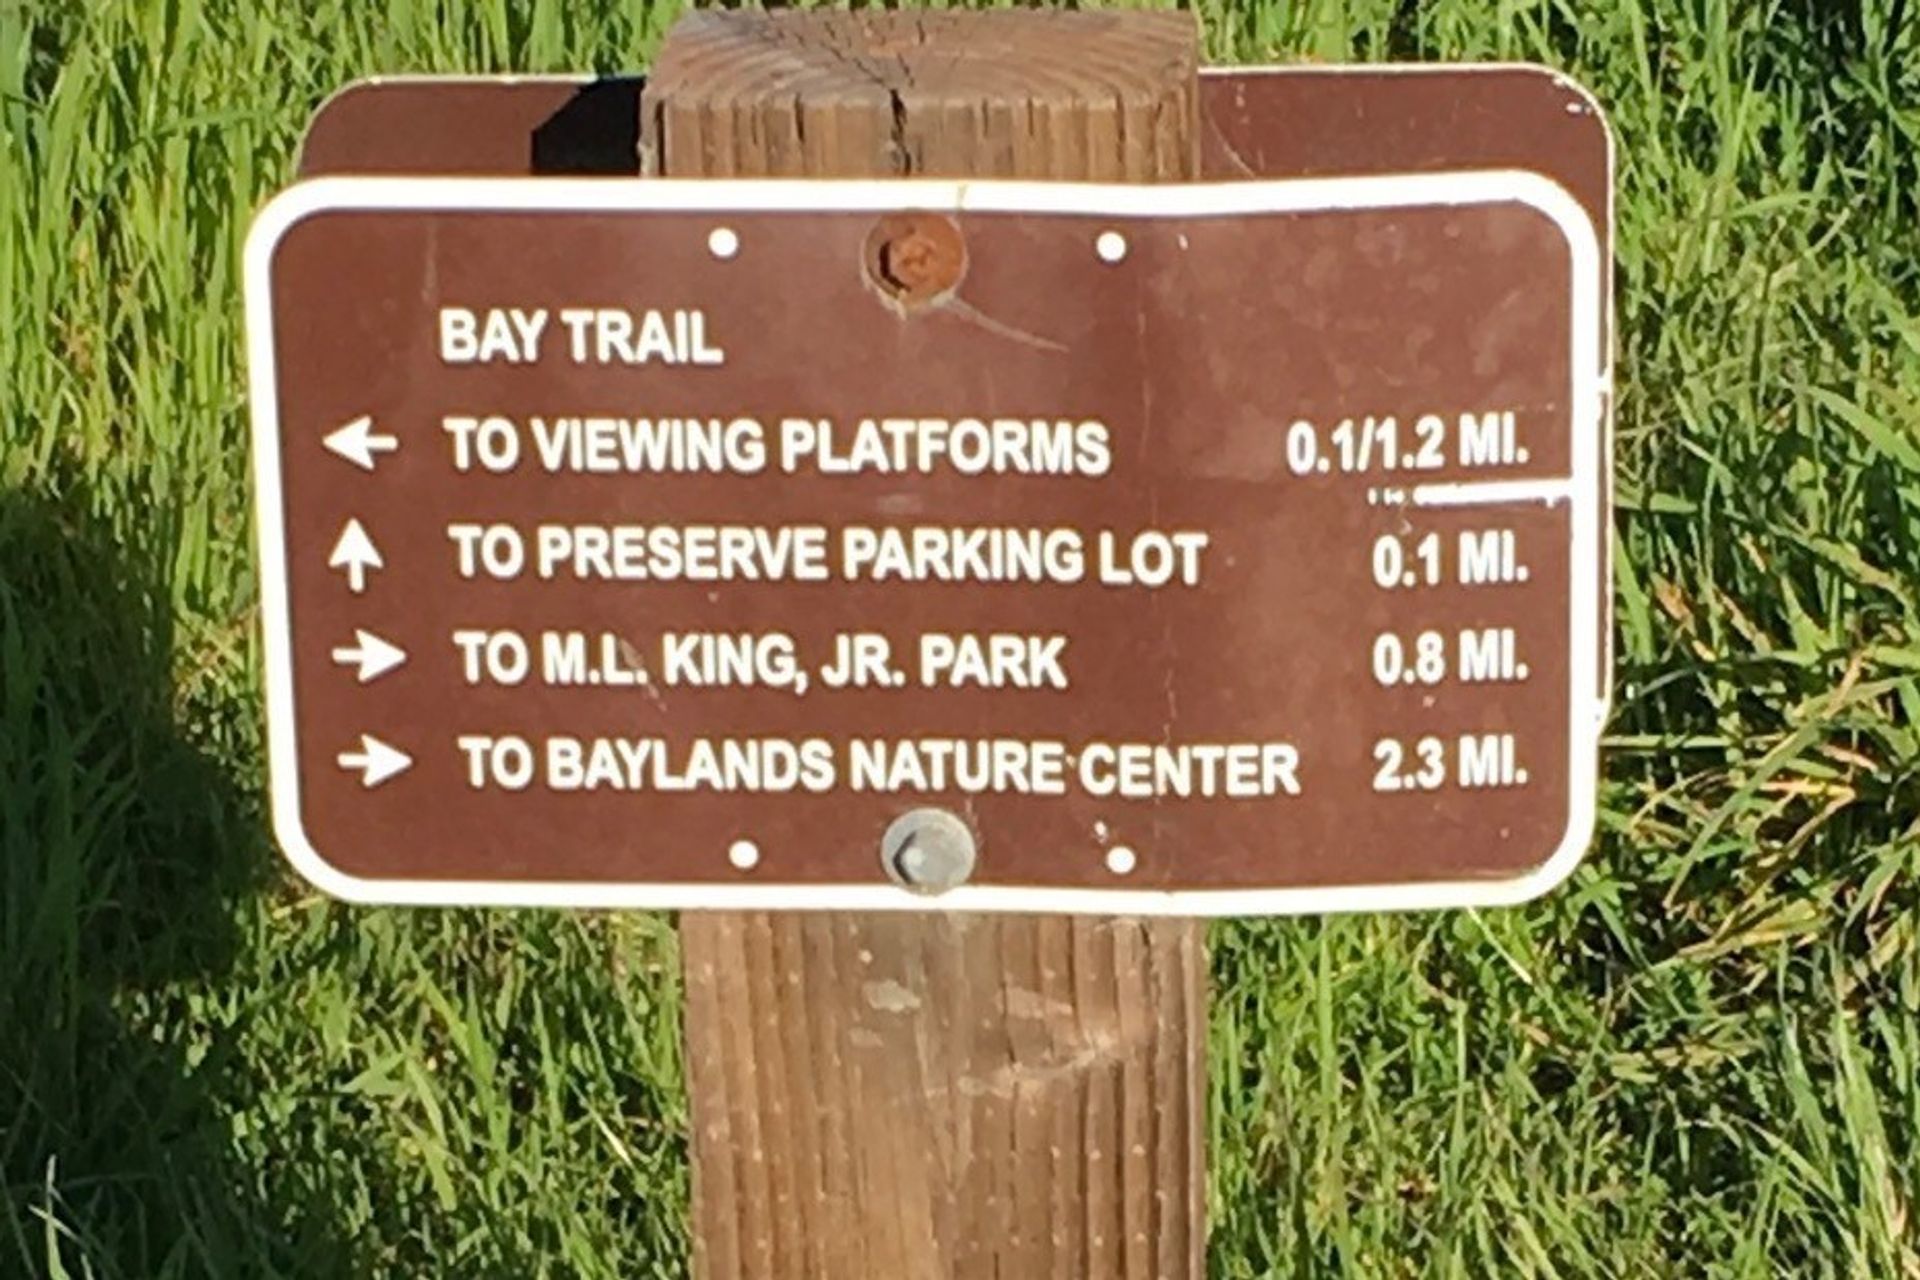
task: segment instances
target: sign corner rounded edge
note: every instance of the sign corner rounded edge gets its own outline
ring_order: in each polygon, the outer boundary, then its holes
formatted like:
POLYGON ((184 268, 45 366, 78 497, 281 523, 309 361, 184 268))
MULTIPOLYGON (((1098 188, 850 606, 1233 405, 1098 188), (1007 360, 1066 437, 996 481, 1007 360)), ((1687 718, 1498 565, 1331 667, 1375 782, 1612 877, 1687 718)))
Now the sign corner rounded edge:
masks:
POLYGON ((1540 62, 1524 62, 1517 65, 1549 80, 1555 88, 1570 94, 1586 109, 1582 113, 1598 124, 1607 142, 1609 169, 1612 167, 1616 136, 1610 114, 1598 95, 1587 83, 1564 69, 1540 62))
POLYGON ((1560 232, 1577 264, 1599 263, 1601 240, 1600 229, 1589 212, 1564 185, 1553 178, 1534 170, 1517 168, 1493 171, 1508 199, 1532 209, 1550 221, 1560 232))
MULTIPOLYGON (((281 786, 277 776, 270 780, 270 818, 274 840, 285 860, 303 880, 330 897, 347 902, 370 905, 392 903, 395 899, 380 892, 381 882, 356 876, 337 867, 321 854, 307 833, 296 788, 281 786)), ((277 772, 270 761, 270 774, 277 772)))
POLYGON ((1588 858, 1598 832, 1599 746, 1597 740, 1587 754, 1587 786, 1578 791, 1568 813, 1568 821, 1555 850, 1548 858, 1527 872, 1501 884, 1501 894, 1484 904, 1492 906, 1519 906, 1544 897, 1561 887, 1588 858))
POLYGON ((307 217, 335 206, 339 188, 357 180, 333 175, 296 180, 279 190, 255 211, 247 233, 244 254, 248 283, 265 283, 273 252, 287 232, 307 217))

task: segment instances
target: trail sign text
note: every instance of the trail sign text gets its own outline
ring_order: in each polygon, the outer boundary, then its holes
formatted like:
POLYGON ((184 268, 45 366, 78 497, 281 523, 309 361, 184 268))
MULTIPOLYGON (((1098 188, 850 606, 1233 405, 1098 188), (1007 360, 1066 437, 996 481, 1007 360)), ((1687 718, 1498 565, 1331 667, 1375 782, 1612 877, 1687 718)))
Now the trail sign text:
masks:
POLYGON ((276 830, 298 866, 330 891, 368 899, 668 905, 903 905, 875 859, 880 835, 903 811, 932 805, 962 816, 980 841, 975 876, 940 905, 1121 911, 1252 912, 1514 901, 1563 876, 1589 837, 1600 702, 1601 324, 1597 236, 1586 214, 1554 184, 1521 172, 1156 188, 993 184, 324 179, 295 186, 261 217, 249 250, 249 288, 276 830), (963 252, 952 287, 928 301, 888 296, 871 270, 875 224, 905 208, 951 227, 963 252))

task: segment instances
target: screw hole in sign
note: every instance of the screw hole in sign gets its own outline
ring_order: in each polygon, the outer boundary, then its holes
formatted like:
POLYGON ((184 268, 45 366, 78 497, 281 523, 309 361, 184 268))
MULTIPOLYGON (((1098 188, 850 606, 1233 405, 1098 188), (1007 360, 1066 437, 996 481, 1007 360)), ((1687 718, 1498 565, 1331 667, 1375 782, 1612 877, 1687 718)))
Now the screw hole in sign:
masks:
POLYGON ((957 290, 967 270, 966 241, 958 225, 949 217, 927 212, 891 214, 880 219, 869 233, 863 251, 866 280, 885 300, 901 311, 915 310, 944 301, 957 290))

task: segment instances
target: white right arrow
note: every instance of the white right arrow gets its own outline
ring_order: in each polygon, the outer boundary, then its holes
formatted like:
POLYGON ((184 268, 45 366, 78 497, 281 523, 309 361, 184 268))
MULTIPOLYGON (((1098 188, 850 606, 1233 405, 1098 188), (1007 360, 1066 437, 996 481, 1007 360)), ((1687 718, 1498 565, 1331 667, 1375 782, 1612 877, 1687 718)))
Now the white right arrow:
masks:
POLYGON ((336 757, 340 769, 361 774, 361 785, 367 789, 372 789, 411 767, 413 760, 407 754, 369 734, 362 734, 359 750, 342 752, 336 757))
POLYGON ((338 665, 358 667, 357 678, 361 684, 368 683, 403 664, 408 659, 406 651, 377 635, 363 629, 355 629, 355 646, 336 646, 331 652, 332 660, 338 665))
POLYGON ((357 519, 348 519, 329 557, 328 567, 345 570, 350 590, 357 595, 365 590, 368 569, 384 568, 383 559, 365 529, 357 519))
POLYGON ((339 427, 322 438, 325 447, 340 457, 369 472, 375 471, 375 454, 397 451, 400 442, 394 436, 374 433, 372 417, 363 415, 339 427))

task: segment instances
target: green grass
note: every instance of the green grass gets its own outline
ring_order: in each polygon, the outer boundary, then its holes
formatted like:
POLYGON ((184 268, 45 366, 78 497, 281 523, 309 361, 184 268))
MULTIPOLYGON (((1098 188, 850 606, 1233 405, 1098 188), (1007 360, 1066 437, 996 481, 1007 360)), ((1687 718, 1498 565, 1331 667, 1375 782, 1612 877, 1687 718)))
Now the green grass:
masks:
MULTIPOLYGON (((1215 938, 1212 1212, 1218 1276, 1920 1277, 1920 429, 1920 7, 1897 0, 1270 0, 1199 4, 1215 59, 1534 58, 1573 70, 1608 103, 1620 141, 1619 677, 1598 850, 1565 891, 1524 911, 1222 926, 1215 938)), ((377 71, 631 70, 643 65, 673 12, 647 3, 390 0, 0 0, 0 1276, 642 1276, 683 1272, 686 1186, 673 932, 662 917, 360 910, 323 902, 284 873, 260 821, 259 679, 235 272, 249 211, 281 181, 308 110, 340 82, 377 71)))

